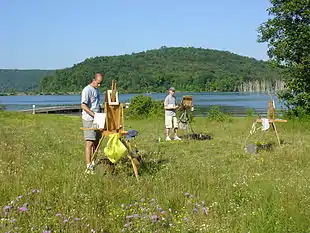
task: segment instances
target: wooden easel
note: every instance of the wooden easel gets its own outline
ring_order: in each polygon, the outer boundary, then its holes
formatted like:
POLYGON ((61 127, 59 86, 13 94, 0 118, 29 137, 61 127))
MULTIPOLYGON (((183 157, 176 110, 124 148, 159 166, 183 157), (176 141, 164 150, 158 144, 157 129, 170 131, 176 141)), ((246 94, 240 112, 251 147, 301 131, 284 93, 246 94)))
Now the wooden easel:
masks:
MULTIPOLYGON (((274 132, 275 132, 278 142, 279 146, 281 146, 281 142, 278 133, 275 123, 279 122, 282 123, 284 122, 285 124, 287 121, 288 120, 279 119, 275 119, 275 108, 274 103, 271 99, 268 103, 268 107, 267 118, 271 127, 272 127, 274 132)), ((263 121, 261 116, 259 116, 259 118, 253 123, 262 123, 263 121)), ((247 140, 251 134, 250 132, 250 134, 246 140, 247 142, 247 140)), ((244 143, 246 144, 246 142, 244 143)))
POLYGON ((124 144, 128 151, 127 156, 131 162, 136 179, 138 180, 138 168, 140 164, 138 160, 134 156, 134 152, 129 142, 125 137, 129 132, 124 130, 124 121, 123 108, 123 104, 119 103, 118 98, 118 93, 116 89, 116 81, 112 79, 112 85, 111 90, 105 91, 104 111, 106 114, 106 120, 104 129, 92 128, 81 128, 81 130, 92 130, 101 132, 101 137, 91 159, 92 162, 96 160, 99 149, 102 142, 105 137, 112 134, 119 133, 121 142, 124 144))
POLYGON ((179 118, 179 124, 180 122, 182 126, 183 125, 184 128, 183 129, 191 130, 193 133, 189 120, 190 122, 188 115, 188 111, 191 111, 193 107, 193 105, 192 96, 183 96, 181 104, 177 110, 181 112, 181 114, 179 118))

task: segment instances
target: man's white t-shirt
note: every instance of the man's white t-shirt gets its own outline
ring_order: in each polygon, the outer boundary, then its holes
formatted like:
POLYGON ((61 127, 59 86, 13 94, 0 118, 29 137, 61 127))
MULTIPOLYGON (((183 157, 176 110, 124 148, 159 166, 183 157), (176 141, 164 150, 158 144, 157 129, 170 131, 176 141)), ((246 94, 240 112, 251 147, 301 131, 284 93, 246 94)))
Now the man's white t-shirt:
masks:
MULTIPOLYGON (((95 113, 101 112, 100 111, 100 93, 98 88, 95 88, 89 84, 82 90, 81 99, 81 104, 83 104, 84 103, 89 109, 95 113)), ((94 118, 90 115, 84 110, 82 112, 82 119, 86 121, 93 121, 94 118)))

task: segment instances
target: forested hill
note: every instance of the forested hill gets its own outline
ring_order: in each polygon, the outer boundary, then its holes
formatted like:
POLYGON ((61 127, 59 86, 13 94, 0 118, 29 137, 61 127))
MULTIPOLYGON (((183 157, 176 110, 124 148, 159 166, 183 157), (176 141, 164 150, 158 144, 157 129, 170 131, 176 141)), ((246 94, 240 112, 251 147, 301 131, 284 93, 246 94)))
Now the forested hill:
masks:
POLYGON ((246 89, 246 85, 250 82, 252 88, 260 89, 274 88, 275 81, 279 79, 279 74, 268 66, 267 62, 260 61, 227 52, 208 49, 172 47, 174 48, 161 47, 160 49, 151 50, 144 52, 134 53, 130 55, 108 56, 89 58, 84 61, 69 68, 57 70, 55 74, 44 78, 41 83, 42 87, 45 92, 79 92, 84 86, 88 84, 91 77, 97 72, 102 72, 105 76, 103 88, 110 87, 110 80, 114 79, 118 80, 118 89, 122 91, 133 92, 158 92, 167 90, 168 86, 173 86, 182 91, 238 91, 242 89, 246 89))
POLYGON ((0 69, 0 93, 4 93, 11 92, 9 93, 20 92, 29 92, 38 91, 38 85, 39 83, 43 78, 44 77, 48 75, 52 75, 56 72, 52 70, 28 70, 6 69, 0 69))

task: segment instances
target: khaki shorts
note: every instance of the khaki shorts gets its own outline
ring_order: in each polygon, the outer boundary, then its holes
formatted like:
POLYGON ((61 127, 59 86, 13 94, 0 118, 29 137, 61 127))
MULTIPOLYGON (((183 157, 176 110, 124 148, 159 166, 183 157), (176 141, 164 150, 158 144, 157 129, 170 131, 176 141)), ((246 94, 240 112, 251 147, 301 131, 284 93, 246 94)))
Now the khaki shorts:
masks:
MULTIPOLYGON (((89 130, 83 130, 84 138, 85 141, 98 141, 101 137, 101 133, 99 131, 89 130)), ((94 121, 88 121, 82 120, 83 122, 83 128, 92 128, 93 122, 94 121)))
POLYGON ((167 129, 176 128, 178 128, 178 122, 176 116, 165 116, 165 125, 167 129))

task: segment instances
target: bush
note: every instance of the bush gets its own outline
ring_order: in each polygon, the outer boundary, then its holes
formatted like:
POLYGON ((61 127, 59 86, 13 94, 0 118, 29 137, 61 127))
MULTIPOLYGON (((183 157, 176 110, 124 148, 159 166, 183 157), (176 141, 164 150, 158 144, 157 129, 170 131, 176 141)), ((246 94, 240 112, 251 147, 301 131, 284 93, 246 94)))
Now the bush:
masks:
POLYGON ((214 121, 222 122, 225 121, 231 121, 231 117, 228 115, 220 111, 219 106, 212 106, 208 112, 208 115, 207 116, 209 120, 214 121))
POLYGON ((138 95, 137 95, 131 99, 127 115, 129 118, 140 119, 151 117, 158 117, 163 116, 164 111, 163 109, 163 105, 162 101, 157 101, 153 100, 150 96, 138 95))

